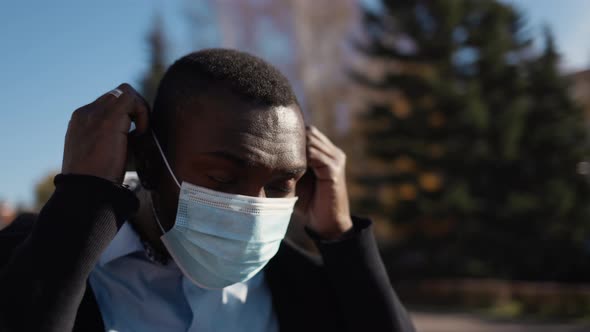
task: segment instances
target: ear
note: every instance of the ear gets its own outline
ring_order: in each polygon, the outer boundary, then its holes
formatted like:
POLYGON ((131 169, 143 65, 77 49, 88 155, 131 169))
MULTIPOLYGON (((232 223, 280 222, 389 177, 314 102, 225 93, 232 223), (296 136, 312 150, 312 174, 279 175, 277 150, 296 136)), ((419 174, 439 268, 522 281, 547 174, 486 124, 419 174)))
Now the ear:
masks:
POLYGON ((149 130, 144 133, 139 135, 130 135, 129 142, 130 153, 133 157, 135 167, 142 185, 146 190, 154 190, 160 173, 160 168, 161 162, 159 162, 157 158, 162 158, 159 154, 150 130, 149 130))

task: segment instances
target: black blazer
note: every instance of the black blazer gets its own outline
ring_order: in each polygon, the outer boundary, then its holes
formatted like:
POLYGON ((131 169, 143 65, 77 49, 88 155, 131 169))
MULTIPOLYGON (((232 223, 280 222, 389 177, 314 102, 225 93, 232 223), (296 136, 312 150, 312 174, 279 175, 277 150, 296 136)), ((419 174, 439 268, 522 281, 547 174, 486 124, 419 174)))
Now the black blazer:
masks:
MULTIPOLYGON (((89 176, 71 175, 58 175, 55 180, 56 191, 38 216, 30 214, 21 216, 0 233, 0 331, 104 331, 101 315, 87 278, 103 251, 113 238, 121 225, 137 209, 138 203, 134 195, 127 189, 102 179, 89 176)), ((335 241, 315 240, 323 259, 311 256, 284 241, 277 254, 264 269, 281 331, 414 331, 411 321, 392 288, 377 250, 370 221, 354 218, 354 231, 335 241)))

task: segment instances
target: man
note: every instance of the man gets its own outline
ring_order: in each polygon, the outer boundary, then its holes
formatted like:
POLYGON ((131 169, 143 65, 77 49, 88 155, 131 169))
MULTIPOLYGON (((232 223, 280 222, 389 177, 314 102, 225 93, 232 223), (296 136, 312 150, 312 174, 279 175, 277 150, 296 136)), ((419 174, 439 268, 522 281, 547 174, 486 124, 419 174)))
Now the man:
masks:
POLYGON ((292 331, 413 331, 413 326, 391 287, 376 248, 370 221, 350 216, 345 181, 345 155, 314 127, 305 127, 298 103, 287 80, 272 66, 252 55, 230 50, 212 49, 189 54, 171 66, 160 84, 152 114, 141 97, 126 83, 73 113, 66 136, 62 173, 55 178, 56 192, 37 216, 21 216, 0 235, 0 331, 292 331), (294 208, 321 252, 321 261, 282 240, 294 208), (122 184, 128 149, 134 157, 142 188, 135 194, 122 184), (132 120, 137 128, 128 134, 132 120))

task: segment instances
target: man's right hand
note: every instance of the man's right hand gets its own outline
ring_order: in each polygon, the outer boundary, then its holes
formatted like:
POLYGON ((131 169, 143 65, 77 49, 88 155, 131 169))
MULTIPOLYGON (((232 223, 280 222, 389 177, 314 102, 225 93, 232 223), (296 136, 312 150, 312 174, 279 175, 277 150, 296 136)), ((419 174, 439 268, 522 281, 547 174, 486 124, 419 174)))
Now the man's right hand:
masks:
POLYGON ((96 176, 120 184, 122 183, 126 162, 128 143, 128 135, 141 134, 148 130, 148 103, 128 84, 124 83, 117 87, 123 92, 119 97, 109 92, 103 95, 93 102, 74 111, 68 126, 65 142, 62 169, 62 174, 75 174, 96 176), (132 121, 135 122, 136 128, 134 132, 128 133, 132 121))

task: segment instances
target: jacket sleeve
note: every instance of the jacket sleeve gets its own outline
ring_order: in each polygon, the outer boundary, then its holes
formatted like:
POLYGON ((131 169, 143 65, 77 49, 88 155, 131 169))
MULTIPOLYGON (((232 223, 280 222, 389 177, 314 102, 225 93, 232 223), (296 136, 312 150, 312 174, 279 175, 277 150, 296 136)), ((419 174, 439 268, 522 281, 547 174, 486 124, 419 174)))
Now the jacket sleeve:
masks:
POLYGON ((353 217, 354 228, 335 240, 324 240, 308 228, 307 231, 316 243, 323 259, 325 272, 340 305, 345 320, 350 331, 393 331, 400 332, 415 331, 414 327, 408 314, 399 300, 391 284, 379 253, 373 233, 370 220, 353 217))
POLYGON ((14 250, 8 263, 0 268, 0 331, 72 331, 78 307, 83 297, 88 276, 102 252, 114 237, 120 226, 138 208, 138 201, 132 192, 121 186, 100 178, 81 175, 57 175, 54 181, 56 188, 51 198, 40 212, 36 222, 27 238, 14 250))

